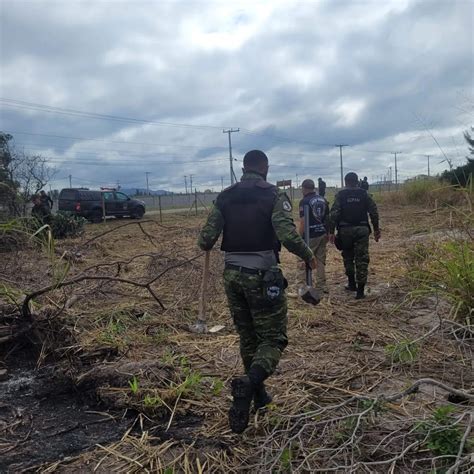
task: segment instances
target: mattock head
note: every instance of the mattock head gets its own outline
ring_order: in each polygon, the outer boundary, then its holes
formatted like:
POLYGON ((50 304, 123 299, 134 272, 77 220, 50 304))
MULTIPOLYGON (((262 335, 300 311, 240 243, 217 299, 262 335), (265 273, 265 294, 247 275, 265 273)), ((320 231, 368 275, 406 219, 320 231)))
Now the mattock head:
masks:
POLYGON ((306 303, 314 305, 318 305, 320 303, 321 299, 319 292, 314 288, 310 286, 306 286, 305 288, 300 288, 299 293, 299 295, 306 303))

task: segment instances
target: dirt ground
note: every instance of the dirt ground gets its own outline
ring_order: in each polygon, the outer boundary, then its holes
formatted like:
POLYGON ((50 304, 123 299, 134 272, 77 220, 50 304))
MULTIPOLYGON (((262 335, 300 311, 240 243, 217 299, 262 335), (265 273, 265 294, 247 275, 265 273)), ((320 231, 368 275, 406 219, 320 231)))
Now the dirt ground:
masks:
MULTIPOLYGON (((193 334, 187 329, 197 318, 203 257, 195 242, 206 215, 166 214, 161 225, 155 217, 138 221, 120 220, 89 226, 80 238, 58 241, 50 252, 33 244, 24 249, 0 254, 0 280, 4 289, 0 296, 0 472, 323 472, 433 472, 466 457, 470 438, 469 405, 439 385, 425 384, 410 391, 412 384, 427 377, 457 390, 473 391, 472 338, 456 338, 449 323, 439 323, 449 315, 449 304, 432 296, 413 301, 408 296, 412 290, 406 278, 410 251, 418 244, 450 235, 448 211, 433 212, 417 207, 381 207, 382 239, 378 244, 371 240, 371 259, 366 299, 358 301, 343 288, 345 281, 341 257, 334 247, 329 249, 327 267, 329 294, 314 308, 296 298, 297 258, 283 250, 282 266, 289 283, 289 345, 275 374, 266 383, 275 400, 265 412, 254 415, 244 435, 231 434, 227 424, 227 412, 230 402, 230 379, 242 373, 237 337, 232 326, 222 287, 223 256, 217 248, 211 254, 211 278, 207 314, 209 327, 222 324, 224 328, 212 334, 193 334), (419 421, 428 419, 437 407, 451 405, 453 425, 467 440, 462 456, 437 454, 428 445, 419 421), (400 362, 388 356, 387 347, 416 340, 416 353, 410 361, 400 362), (50 285, 54 287, 35 297, 29 306, 21 305, 25 295, 50 285), (406 396, 388 398, 407 390, 406 396)), ((467 472, 470 462, 462 461, 459 472, 467 472)))

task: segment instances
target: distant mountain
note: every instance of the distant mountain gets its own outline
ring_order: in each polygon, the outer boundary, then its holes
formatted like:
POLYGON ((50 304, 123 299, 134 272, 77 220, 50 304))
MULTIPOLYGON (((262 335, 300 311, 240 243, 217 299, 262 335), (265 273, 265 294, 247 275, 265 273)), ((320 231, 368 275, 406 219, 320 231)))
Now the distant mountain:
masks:
POLYGON ((146 188, 130 188, 122 187, 121 186, 120 191, 130 196, 139 195, 146 195, 146 194, 158 196, 161 195, 169 195, 174 193, 164 190, 151 190, 151 188, 147 194, 147 192, 146 188))

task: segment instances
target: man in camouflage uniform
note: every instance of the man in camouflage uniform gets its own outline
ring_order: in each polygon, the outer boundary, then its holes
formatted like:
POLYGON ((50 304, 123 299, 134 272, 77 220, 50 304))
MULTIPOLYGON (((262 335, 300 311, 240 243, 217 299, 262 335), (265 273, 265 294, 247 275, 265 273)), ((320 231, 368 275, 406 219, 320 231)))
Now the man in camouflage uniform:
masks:
POLYGON ((282 245, 315 269, 316 263, 312 253, 297 232, 291 216, 292 207, 289 199, 285 193, 266 181, 268 170, 268 157, 260 150, 251 150, 245 156, 243 162, 243 175, 240 182, 229 187, 219 194, 198 239, 198 245, 203 250, 209 251, 223 232, 221 250, 225 251, 224 285, 232 317, 240 339, 240 351, 246 375, 232 379, 233 403, 229 411, 229 423, 233 432, 242 433, 248 425, 250 407, 253 398, 255 409, 262 408, 272 400, 265 390, 264 382, 276 369, 283 351, 287 345, 287 304, 285 292, 286 282, 278 265, 278 253, 282 245))
POLYGON ((371 231, 368 219, 368 213, 374 229, 375 242, 378 242, 381 236, 379 225, 379 218, 376 204, 367 192, 358 186, 359 182, 357 174, 350 172, 345 177, 345 183, 346 187, 337 194, 330 212, 330 241, 335 244, 342 253, 345 270, 348 280, 347 290, 356 292, 356 299, 361 299, 365 296, 364 291, 367 280, 369 259, 369 236, 371 231), (339 229, 337 239, 334 234, 335 228, 339 229))

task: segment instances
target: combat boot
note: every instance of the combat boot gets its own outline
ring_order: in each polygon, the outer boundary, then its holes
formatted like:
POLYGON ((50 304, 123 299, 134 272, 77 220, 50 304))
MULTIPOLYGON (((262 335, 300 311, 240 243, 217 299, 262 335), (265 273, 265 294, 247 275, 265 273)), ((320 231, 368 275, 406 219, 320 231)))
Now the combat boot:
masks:
POLYGON ((349 276, 348 279, 348 285, 345 286, 345 289, 349 291, 357 291, 357 288, 355 280, 355 276, 349 276))
POLYGON ((233 432, 240 434, 247 428, 249 421, 249 413, 255 390, 248 376, 244 376, 233 379, 231 383, 232 389, 233 402, 228 414, 230 427, 233 432))
POLYGON ((364 294, 365 284, 358 284, 357 289, 357 293, 355 299, 361 299, 365 298, 365 292, 364 294))
POLYGON ((265 385, 262 383, 255 388, 254 396, 253 397, 255 410, 263 409, 264 408, 269 404, 272 402, 272 398, 270 394, 266 391, 265 385))

